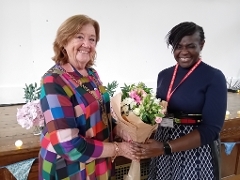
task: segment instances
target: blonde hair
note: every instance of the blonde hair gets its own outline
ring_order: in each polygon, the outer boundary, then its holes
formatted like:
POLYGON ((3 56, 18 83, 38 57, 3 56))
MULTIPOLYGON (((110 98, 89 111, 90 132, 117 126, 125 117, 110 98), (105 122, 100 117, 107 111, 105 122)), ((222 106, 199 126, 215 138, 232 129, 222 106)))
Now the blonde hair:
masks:
MULTIPOLYGON (((99 38, 100 31, 100 27, 97 21, 85 15, 75 15, 71 17, 70 17, 63 22, 58 29, 57 32, 55 40, 53 44, 53 49, 55 54, 52 58, 55 62, 60 64, 64 64, 68 63, 68 56, 66 50, 64 49, 64 45, 66 45, 68 41, 76 35, 84 25, 88 24, 92 24, 95 30, 96 36, 96 43, 99 41, 100 37, 99 38)), ((94 55, 91 60, 87 63, 86 67, 91 67, 94 63, 96 55, 96 51, 94 54, 94 55)))

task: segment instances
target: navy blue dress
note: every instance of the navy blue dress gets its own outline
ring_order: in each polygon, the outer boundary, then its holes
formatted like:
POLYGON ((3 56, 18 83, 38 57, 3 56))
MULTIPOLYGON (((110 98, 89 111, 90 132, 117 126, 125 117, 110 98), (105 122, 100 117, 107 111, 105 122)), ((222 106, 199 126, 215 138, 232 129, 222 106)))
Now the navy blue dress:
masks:
MULTIPOLYGON (((199 130, 201 138, 201 146, 197 148, 186 151, 173 153, 170 155, 163 155, 152 159, 150 169, 149 180, 216 180, 220 179, 219 162, 220 147, 218 143, 219 135, 224 122, 227 104, 227 90, 225 77, 221 71, 208 65, 203 62, 201 62, 197 68, 190 75, 177 89, 172 95, 168 104, 168 111, 177 111, 189 114, 202 114, 202 121, 200 125, 188 125, 174 124, 174 128, 164 127, 159 126, 155 135, 155 139, 162 142, 176 139, 189 133, 195 129, 199 130)), ((157 89, 157 97, 166 100, 166 96, 173 73, 175 67, 170 67, 160 72, 158 76, 157 89)), ((191 68, 183 68, 179 67, 176 76, 173 89, 177 86, 190 69, 191 68)))

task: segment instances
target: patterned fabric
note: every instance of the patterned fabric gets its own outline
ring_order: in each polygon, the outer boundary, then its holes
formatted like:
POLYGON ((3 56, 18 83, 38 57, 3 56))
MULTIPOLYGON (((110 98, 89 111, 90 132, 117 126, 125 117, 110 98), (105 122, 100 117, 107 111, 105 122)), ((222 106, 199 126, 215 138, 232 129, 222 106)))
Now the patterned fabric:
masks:
MULTIPOLYGON (((29 174, 30 168, 31 170, 32 165, 36 158, 32 158, 27 160, 22 161, 6 166, 5 167, 6 168, 9 170, 16 179, 17 180, 27 180, 29 174)), ((0 170, 1 168, 5 168, 0 166, 0 170)))
MULTIPOLYGON (((150 169, 149 180, 194 180, 213 180, 215 176, 214 173, 214 161, 211 153, 212 153, 211 147, 209 145, 205 145, 198 148, 186 151, 174 153, 171 155, 165 155, 154 158, 151 162, 150 169)), ((157 133, 155 135, 155 139, 159 141, 167 141, 176 139, 182 136, 191 132, 195 128, 192 125, 188 126, 174 124, 174 128, 163 127, 159 126, 157 133)))
MULTIPOLYGON (((111 165, 110 158, 105 158, 99 159, 99 157, 102 153, 103 149, 103 141, 108 142, 111 132, 110 133, 111 123, 107 127, 103 122, 101 118, 102 112, 98 102, 93 96, 78 85, 65 73, 59 70, 58 65, 54 65, 54 72, 47 73, 42 80, 41 93, 41 97, 40 97, 42 110, 44 114, 46 125, 41 136, 41 148, 39 156, 39 180, 58 180, 62 179, 67 180, 106 180, 110 177, 111 165)), ((70 74, 78 80, 79 79, 94 93, 99 97, 101 94, 109 116, 110 118, 110 99, 107 91, 99 92, 97 86, 93 81, 94 77, 101 83, 97 72, 91 68, 88 69, 89 76, 83 77, 69 64, 62 66, 70 74)))

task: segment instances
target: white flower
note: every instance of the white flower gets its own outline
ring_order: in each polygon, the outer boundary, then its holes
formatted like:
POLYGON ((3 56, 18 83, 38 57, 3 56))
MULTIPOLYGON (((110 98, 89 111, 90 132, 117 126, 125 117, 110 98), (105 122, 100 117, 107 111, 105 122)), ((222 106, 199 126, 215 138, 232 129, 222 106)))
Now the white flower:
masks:
POLYGON ((134 102, 134 99, 130 98, 126 98, 125 101, 126 99, 126 104, 129 105, 133 102, 134 102))
POLYGON ((140 109, 139 108, 135 108, 133 111, 134 114, 138 116, 140 115, 140 109))
POLYGON ((137 103, 134 101, 133 100, 130 104, 130 108, 133 109, 134 105, 135 107, 137 103))
POLYGON ((121 100, 121 104, 120 104, 122 108, 125 104, 126 106, 126 100, 125 98, 122 102, 121 100))
POLYGON ((157 99, 155 97, 151 95, 150 99, 153 100, 157 99))
POLYGON ((33 119, 37 118, 38 114, 37 113, 37 109, 36 111, 35 107, 31 107, 30 111, 29 109, 31 115, 33 119))
POLYGON ((126 113, 130 110, 129 109, 128 105, 124 105, 122 108, 122 110, 125 114, 126 113))
POLYGON ((124 105, 130 105, 133 101, 134 103, 134 99, 130 98, 124 98, 126 99, 122 100, 121 105, 122 108, 124 105))

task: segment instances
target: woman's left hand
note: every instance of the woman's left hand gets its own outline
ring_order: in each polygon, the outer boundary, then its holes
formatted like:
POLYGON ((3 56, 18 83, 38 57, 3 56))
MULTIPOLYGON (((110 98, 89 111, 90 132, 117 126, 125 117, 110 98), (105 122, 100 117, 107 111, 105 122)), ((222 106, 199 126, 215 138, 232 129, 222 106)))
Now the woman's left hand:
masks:
POLYGON ((146 159, 159 156, 160 155, 164 154, 163 145, 164 144, 160 142, 153 139, 149 139, 145 144, 133 142, 131 143, 132 155, 137 159, 146 159))

